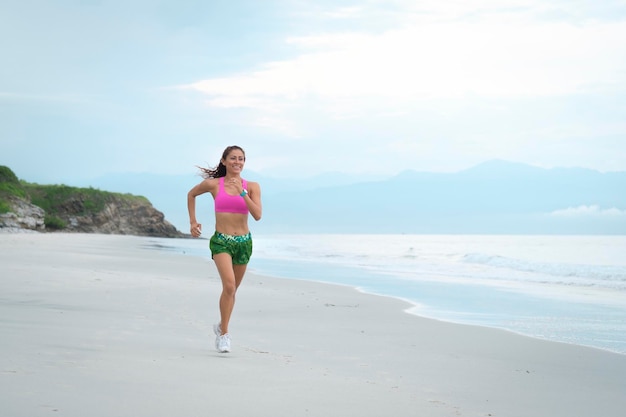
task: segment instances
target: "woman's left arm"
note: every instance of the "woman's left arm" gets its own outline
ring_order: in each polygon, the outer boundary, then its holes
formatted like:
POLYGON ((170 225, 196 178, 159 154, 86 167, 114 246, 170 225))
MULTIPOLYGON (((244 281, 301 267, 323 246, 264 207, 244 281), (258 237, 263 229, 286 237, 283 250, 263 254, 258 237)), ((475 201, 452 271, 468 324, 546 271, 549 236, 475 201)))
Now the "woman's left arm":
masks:
POLYGON ((259 184, 255 182, 248 182, 248 192, 246 196, 244 196, 244 200, 252 217, 257 221, 261 219, 262 215, 261 190, 259 184))

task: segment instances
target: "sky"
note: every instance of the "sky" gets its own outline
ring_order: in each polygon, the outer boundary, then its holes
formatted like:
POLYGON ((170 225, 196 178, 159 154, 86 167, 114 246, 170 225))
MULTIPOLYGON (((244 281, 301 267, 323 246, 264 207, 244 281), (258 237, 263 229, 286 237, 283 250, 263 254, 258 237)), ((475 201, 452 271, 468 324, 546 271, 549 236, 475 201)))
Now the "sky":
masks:
POLYGON ((215 166, 226 146, 236 144, 247 150, 247 169, 272 177, 302 178, 329 172, 356 175, 392 175, 406 170, 456 172, 494 158, 544 167, 582 167, 606 171, 626 171, 626 0, 361 0, 224 0, 2 0, 0 4, 0 164, 9 166, 19 178, 32 182, 68 184, 113 173, 196 174, 196 165, 215 166))

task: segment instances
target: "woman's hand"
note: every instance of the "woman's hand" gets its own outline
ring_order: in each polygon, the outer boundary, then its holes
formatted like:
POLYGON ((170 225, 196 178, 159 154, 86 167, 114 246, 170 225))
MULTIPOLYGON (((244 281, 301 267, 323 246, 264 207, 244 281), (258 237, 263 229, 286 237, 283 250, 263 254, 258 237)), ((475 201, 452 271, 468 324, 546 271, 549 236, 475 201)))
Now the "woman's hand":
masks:
POLYGON ((243 191, 243 181, 242 179, 238 179, 232 178, 229 182, 231 185, 235 190, 237 194, 241 194, 243 191))
POLYGON ((201 231, 202 225, 198 223, 192 223, 191 226, 190 230, 192 237, 198 237, 201 235, 201 231))

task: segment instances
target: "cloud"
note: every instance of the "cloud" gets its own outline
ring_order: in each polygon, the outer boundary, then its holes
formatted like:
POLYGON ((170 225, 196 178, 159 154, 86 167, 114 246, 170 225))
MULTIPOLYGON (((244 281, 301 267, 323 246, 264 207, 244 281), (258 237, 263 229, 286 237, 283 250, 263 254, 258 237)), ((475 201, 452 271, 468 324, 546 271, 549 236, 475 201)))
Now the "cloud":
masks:
POLYGON ((350 7, 341 7, 324 13, 324 15, 332 19, 348 19, 358 17, 361 13, 363 8, 355 6, 350 7))
MULTIPOLYGON (((546 20, 530 19, 528 12, 512 11, 511 7, 525 8, 538 7, 536 2, 528 1, 509 2, 507 9, 496 8, 497 1, 479 1, 469 8, 462 2, 427 2, 428 10, 407 10, 403 21, 398 27, 379 32, 350 31, 286 37, 285 42, 297 51, 290 59, 261 63, 255 68, 225 77, 201 80, 180 87, 202 93, 207 97, 207 106, 220 109, 248 109, 271 114, 273 119, 302 117, 291 112, 312 108, 332 118, 361 117, 382 112, 409 110, 414 103, 440 99, 451 100, 471 97, 512 98, 556 96, 603 91, 626 91, 626 55, 615 52, 626 50, 626 25, 622 22, 596 22, 576 24, 561 20, 546 20), (481 12, 461 20, 460 16, 477 10, 481 12)), ((363 10, 338 8, 338 14, 353 14, 363 10)))
POLYGON ((577 207, 571 207, 564 209, 556 210, 550 213, 550 215, 560 217, 569 217, 567 218, 576 217, 609 217, 626 216, 626 210, 621 210, 617 208, 602 209, 597 205, 582 205, 577 207))
POLYGON ((255 139, 264 137, 281 146, 293 142, 302 147, 308 141, 316 141, 306 152, 311 158, 318 148, 349 152, 360 167, 377 165, 381 159, 395 162, 389 165, 453 171, 493 158, 528 162, 543 166, 581 166, 614 170, 623 169, 622 137, 626 129, 619 111, 626 89, 626 23, 615 16, 624 16, 624 11, 610 15, 607 7, 583 0, 575 2, 524 0, 425 1, 393 0, 383 2, 372 0, 352 9, 342 2, 335 8, 316 5, 298 15, 307 18, 306 31, 285 33, 282 59, 262 60, 224 76, 196 80, 176 88, 186 96, 201 97, 206 117, 233 122, 228 126, 253 132, 255 139))

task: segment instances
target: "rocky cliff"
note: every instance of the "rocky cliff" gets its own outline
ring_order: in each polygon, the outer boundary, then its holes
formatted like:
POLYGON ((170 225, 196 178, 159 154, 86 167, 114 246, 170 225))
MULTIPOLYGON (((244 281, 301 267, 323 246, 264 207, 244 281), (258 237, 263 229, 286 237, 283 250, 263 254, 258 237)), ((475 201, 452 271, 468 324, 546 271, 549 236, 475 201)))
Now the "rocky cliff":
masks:
POLYGON ((165 219, 163 213, 154 208, 146 198, 134 195, 113 193, 91 189, 85 189, 62 186, 42 186, 20 182, 7 167, 2 167, 0 178, 0 229, 15 231, 24 230, 94 233, 165 237, 183 237, 184 235, 165 219))
POLYGON ((23 199, 9 196, 7 200, 9 211, 5 213, 0 214, 0 229, 10 229, 11 231, 28 230, 42 231, 45 230, 45 225, 44 221, 45 215, 45 211, 41 208, 30 203, 23 199))
POLYGON ((62 211, 57 212, 57 216, 67 224, 63 231, 69 231, 89 233, 119 234, 164 237, 179 237, 183 235, 165 219, 163 213, 157 210, 146 200, 125 198, 112 195, 104 205, 102 209, 96 212, 88 213, 85 209, 85 201, 78 199, 67 201, 62 211))

